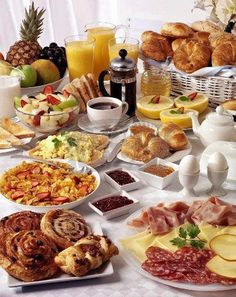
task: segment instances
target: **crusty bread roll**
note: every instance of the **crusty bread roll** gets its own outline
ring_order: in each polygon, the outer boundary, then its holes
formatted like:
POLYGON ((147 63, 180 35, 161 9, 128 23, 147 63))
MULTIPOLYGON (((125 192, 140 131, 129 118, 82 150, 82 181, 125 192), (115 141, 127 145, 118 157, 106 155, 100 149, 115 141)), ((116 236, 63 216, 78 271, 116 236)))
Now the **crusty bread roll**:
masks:
POLYGON ((211 49, 205 44, 199 42, 195 40, 191 40, 181 45, 174 53, 173 58, 174 64, 178 69, 187 73, 191 73, 203 67, 205 67, 209 65, 211 56, 211 49))
POLYGON ((221 104, 225 110, 232 110, 236 111, 236 99, 231 99, 233 100, 229 100, 221 104))
POLYGON ((159 61, 164 61, 168 58, 166 57, 172 57, 173 53, 171 46, 168 40, 157 40, 153 42, 150 42, 146 41, 142 43, 141 48, 143 55, 154 60, 159 61))
POLYGON ((184 149, 187 145, 188 144, 188 140, 186 135, 182 129, 177 125, 173 123, 166 123, 161 126, 159 130, 159 135, 163 140, 167 142, 170 147, 175 151, 184 149))
POLYGON ((160 33, 165 36, 170 37, 177 37, 175 38, 182 37, 190 37, 193 33, 192 29, 187 25, 183 23, 178 22, 174 22, 172 23, 165 23, 161 28, 160 33))
POLYGON ((214 50, 212 54, 212 66, 234 65, 236 65, 236 40, 230 40, 232 41, 227 41, 223 43, 218 45, 214 50))
POLYGON ((230 33, 224 32, 217 32, 213 34, 210 34, 209 38, 210 44, 212 48, 216 48, 219 45, 227 41, 236 40, 236 36, 230 33))
POLYGON ((210 33, 214 33, 216 32, 223 31, 219 26, 209 21, 196 21, 191 24, 191 28, 195 31, 200 31, 200 32, 202 31, 210 33))

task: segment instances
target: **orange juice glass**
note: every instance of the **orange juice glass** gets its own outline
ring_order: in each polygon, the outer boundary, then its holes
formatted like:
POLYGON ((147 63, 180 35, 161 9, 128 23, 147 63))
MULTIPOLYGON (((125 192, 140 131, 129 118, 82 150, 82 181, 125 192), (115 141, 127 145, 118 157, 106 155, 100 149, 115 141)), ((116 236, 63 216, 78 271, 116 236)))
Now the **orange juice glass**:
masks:
POLYGON ((126 49, 129 58, 132 58, 135 62, 137 65, 138 58, 139 42, 138 40, 134 38, 124 37, 117 37, 110 40, 109 41, 109 57, 110 61, 114 59, 115 58, 119 57, 119 51, 122 49, 126 49))
POLYGON ((67 59, 70 80, 81 77, 83 74, 92 73, 93 73, 94 61, 94 57, 95 39, 91 37, 88 38, 87 34, 82 34, 80 35, 76 35, 67 37, 65 40, 66 57, 67 59))
POLYGON ((114 38, 116 32, 119 28, 124 27, 125 29, 125 26, 119 25, 121 26, 116 26, 112 24, 99 22, 100 23, 92 23, 85 26, 85 30, 87 33, 89 38, 93 37, 96 41, 95 43, 94 64, 94 74, 97 80, 99 75, 103 70, 104 70, 108 68, 110 60, 109 59, 109 55, 108 44, 109 40, 114 38))

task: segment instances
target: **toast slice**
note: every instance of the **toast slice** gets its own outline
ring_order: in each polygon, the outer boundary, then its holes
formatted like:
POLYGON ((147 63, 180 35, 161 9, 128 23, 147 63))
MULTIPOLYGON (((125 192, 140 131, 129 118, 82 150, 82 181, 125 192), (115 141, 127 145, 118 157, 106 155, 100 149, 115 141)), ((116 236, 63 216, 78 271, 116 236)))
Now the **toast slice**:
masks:
POLYGON ((16 137, 20 139, 31 137, 34 137, 35 135, 34 131, 31 130, 26 127, 24 127, 16 123, 10 119, 9 118, 5 118, 1 120, 1 124, 2 128, 6 130, 12 134, 16 137))
POLYGON ((85 112, 86 110, 86 105, 80 94, 77 89, 72 83, 68 83, 68 84, 64 86, 63 90, 65 90, 69 93, 73 95, 77 100, 79 102, 80 108, 80 112, 85 112))
POLYGON ((16 137, 14 135, 10 133, 6 130, 4 128, 0 127, 0 148, 2 149, 7 148, 11 148, 13 144, 14 145, 21 145, 21 141, 16 137))

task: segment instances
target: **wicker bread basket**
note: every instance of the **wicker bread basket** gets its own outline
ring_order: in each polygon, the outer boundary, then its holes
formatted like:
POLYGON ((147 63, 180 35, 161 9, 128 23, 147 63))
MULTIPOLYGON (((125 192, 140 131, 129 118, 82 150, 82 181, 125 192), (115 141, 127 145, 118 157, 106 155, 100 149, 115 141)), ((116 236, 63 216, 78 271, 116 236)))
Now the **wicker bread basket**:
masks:
MULTIPOLYGON (((184 74, 171 70, 165 67, 165 68, 169 73, 171 77, 171 95, 175 97, 190 91, 194 91, 201 92, 207 95, 209 99, 209 106, 214 108, 218 105, 228 100, 236 97, 236 79, 216 76, 206 77, 195 77, 184 74)), ((144 70, 153 69, 157 66, 151 65, 145 61, 143 62, 144 70)))

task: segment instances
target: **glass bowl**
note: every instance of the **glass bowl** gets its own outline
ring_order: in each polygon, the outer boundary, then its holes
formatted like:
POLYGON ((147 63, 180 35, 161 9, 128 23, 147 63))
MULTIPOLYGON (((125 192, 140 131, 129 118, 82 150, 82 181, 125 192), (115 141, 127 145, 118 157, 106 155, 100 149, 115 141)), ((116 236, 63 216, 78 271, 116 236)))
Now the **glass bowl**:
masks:
POLYGON ((15 106, 14 105, 16 114, 21 122, 34 131, 37 132, 48 134, 53 133, 63 128, 68 127, 68 128, 74 126, 78 121, 78 117, 80 109, 79 105, 72 108, 70 108, 66 111, 61 111, 50 113, 44 114, 42 115, 24 112, 20 110, 15 106))

